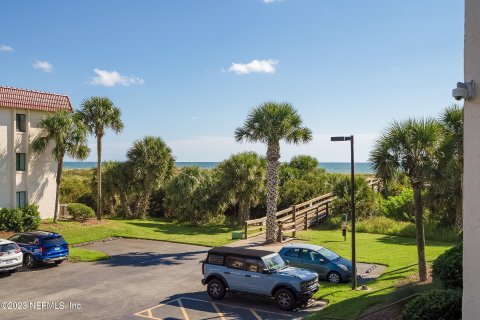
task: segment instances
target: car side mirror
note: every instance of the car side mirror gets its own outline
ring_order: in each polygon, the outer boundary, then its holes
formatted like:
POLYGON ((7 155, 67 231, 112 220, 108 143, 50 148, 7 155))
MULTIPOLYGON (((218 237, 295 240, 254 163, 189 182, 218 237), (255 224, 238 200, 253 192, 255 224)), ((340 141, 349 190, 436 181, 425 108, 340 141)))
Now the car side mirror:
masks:
POLYGON ((321 263, 325 263, 325 259, 320 258, 319 261, 321 263))
POLYGON ((263 268, 262 271, 263 274, 271 274, 272 273, 270 269, 267 268, 263 268))
POLYGON ((289 265, 289 260, 285 260, 285 264, 288 265, 289 265))

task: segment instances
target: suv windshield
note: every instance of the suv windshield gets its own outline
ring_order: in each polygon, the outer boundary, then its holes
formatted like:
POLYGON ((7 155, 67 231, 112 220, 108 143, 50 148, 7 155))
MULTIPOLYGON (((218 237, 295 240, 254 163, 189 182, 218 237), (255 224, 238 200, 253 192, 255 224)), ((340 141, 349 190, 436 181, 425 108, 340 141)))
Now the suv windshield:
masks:
POLYGON ((335 253, 333 252, 328 249, 324 248, 321 249, 317 251, 326 258, 331 261, 338 259, 340 257, 335 253))
POLYGON ((282 268, 286 266, 286 265, 283 259, 277 254, 275 254, 275 255, 264 258, 265 265, 266 265, 268 269, 273 270, 277 270, 282 268))
POLYGON ((46 245, 60 245, 64 243, 65 242, 63 238, 64 237, 58 236, 56 237, 52 237, 43 239, 43 243, 46 245))
POLYGON ((1 253, 5 253, 14 250, 18 250, 19 248, 16 244, 12 243, 8 244, 2 245, 0 245, 0 251, 1 253))

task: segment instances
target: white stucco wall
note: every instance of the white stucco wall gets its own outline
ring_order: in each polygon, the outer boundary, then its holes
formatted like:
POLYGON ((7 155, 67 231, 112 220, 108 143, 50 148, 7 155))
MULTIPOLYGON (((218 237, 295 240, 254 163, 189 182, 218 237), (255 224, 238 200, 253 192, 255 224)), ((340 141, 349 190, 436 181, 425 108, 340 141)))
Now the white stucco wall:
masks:
POLYGON ((4 108, 0 108, 0 207, 10 207, 11 203, 11 189, 10 185, 11 177, 11 168, 10 162, 7 157, 8 154, 11 154, 8 149, 10 147, 8 142, 11 134, 10 126, 11 120, 11 110, 4 108))
POLYGON ((465 102, 464 107, 465 117, 464 140, 464 181, 463 188, 464 192, 463 205, 464 215, 463 224, 464 235, 463 272, 464 285, 463 294, 463 320, 475 320, 480 319, 480 198, 480 83, 480 0, 465 0, 465 32, 464 75, 466 81, 475 80, 476 84, 476 95, 474 99, 465 102))
POLYGON ((56 184, 55 180, 56 176, 56 162, 51 154, 51 145, 44 154, 36 155, 32 155, 30 148, 30 144, 33 140, 41 131, 38 127, 38 123, 43 116, 48 113, 44 112, 31 110, 17 110, 10 108, 0 108, 0 207, 4 207, 11 208, 16 206, 16 191, 26 191, 28 202, 38 204, 40 213, 43 219, 53 217, 54 212, 56 184), (27 131, 23 133, 16 132, 15 125, 15 112, 27 114, 27 131), (16 172, 15 155, 17 152, 26 153, 26 172, 16 172))

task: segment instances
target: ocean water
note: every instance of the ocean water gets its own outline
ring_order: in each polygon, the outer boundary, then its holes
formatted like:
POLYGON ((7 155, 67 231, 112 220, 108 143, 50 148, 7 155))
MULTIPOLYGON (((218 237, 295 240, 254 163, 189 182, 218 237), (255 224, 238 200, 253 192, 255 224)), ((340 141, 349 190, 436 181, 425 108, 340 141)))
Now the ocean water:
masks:
MULTIPOLYGON (((325 169, 327 172, 336 173, 350 173, 350 162, 321 162, 320 167, 325 169)), ((64 162, 64 168, 69 169, 87 169, 96 167, 96 162, 64 162)), ((176 167, 196 166, 209 169, 213 168, 217 166, 219 162, 176 162, 176 167)), ((356 162, 355 165, 355 172, 358 173, 369 174, 374 173, 370 163, 366 162, 356 162)))

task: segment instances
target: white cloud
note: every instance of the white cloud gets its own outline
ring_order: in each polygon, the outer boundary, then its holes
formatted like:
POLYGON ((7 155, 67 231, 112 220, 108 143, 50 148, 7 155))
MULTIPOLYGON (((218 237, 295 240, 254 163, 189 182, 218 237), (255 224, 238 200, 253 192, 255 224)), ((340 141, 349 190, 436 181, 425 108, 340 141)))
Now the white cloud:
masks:
POLYGON ((1 44, 0 47, 0 51, 6 52, 10 52, 13 51, 13 48, 10 46, 3 44, 1 44))
POLYGON ((95 68, 93 72, 97 75, 90 79, 89 84, 96 85, 111 87, 118 85, 126 86, 143 84, 145 83, 144 79, 134 76, 126 76, 122 75, 116 71, 108 71, 95 68))
POLYGON ((278 63, 278 60, 257 60, 255 59, 250 62, 245 64, 237 63, 232 63, 228 70, 229 72, 233 72, 237 74, 247 74, 255 72, 260 73, 265 73, 272 74, 276 71, 275 67, 278 63))
POLYGON ((41 70, 45 72, 49 73, 53 72, 54 66, 48 62, 46 61, 42 61, 38 60, 33 64, 33 68, 36 69, 41 70))

